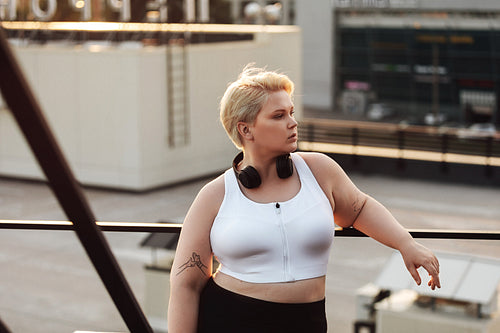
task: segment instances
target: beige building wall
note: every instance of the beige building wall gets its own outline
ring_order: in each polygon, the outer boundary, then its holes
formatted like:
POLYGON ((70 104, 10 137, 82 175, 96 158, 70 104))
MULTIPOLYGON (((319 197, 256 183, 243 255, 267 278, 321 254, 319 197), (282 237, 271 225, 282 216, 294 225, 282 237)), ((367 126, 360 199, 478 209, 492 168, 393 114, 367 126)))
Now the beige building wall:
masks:
MULTIPOLYGON (((187 144, 173 147, 168 143, 168 122, 167 47, 151 47, 131 48, 117 47, 91 48, 83 46, 52 45, 42 46, 15 46, 15 52, 55 135, 76 177, 82 184, 132 190, 143 190, 218 173, 229 167, 236 150, 226 135, 218 117, 218 103, 228 83, 234 80, 245 65, 250 62, 287 73, 297 84, 295 103, 298 117, 302 114, 301 37, 298 27, 282 27, 281 32, 271 33, 267 32, 257 33, 252 41, 186 45, 189 140, 187 144)), ((10 112, 4 106, 0 110, 0 175, 32 179, 44 179, 10 112)))

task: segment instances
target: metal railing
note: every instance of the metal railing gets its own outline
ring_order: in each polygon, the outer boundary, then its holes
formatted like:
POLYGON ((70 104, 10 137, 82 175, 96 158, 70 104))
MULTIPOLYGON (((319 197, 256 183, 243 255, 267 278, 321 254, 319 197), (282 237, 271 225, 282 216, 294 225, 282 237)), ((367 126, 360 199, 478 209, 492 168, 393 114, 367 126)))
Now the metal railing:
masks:
MULTIPOLYGON (((180 233, 183 224, 167 222, 120 222, 96 221, 95 224, 102 232, 130 232, 153 233, 180 233)), ((484 240, 500 240, 500 231, 492 230, 461 230, 439 229, 407 229, 410 234, 415 238, 438 239, 484 240)), ((0 229, 48 230, 63 230, 74 231, 76 226, 70 221, 29 220, 0 220, 0 229)), ((368 237, 367 235, 353 228, 347 228, 335 227, 335 237, 368 237)))

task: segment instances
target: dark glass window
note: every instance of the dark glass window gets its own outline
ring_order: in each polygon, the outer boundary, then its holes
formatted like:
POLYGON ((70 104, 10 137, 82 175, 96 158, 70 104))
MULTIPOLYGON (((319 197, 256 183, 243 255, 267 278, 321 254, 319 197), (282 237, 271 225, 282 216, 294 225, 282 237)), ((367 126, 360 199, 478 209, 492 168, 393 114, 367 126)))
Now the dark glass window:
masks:
POLYGON ((414 30, 412 42, 413 42, 412 48, 421 52, 427 52, 431 53, 436 46, 438 50, 443 55, 447 50, 448 39, 449 37, 447 31, 429 30, 421 29, 423 30, 414 30))
POLYGON ((410 96, 410 85, 411 81, 408 75, 399 75, 378 74, 374 78, 373 90, 377 92, 377 97, 381 100, 395 100, 408 99, 410 96))
POLYGON ((369 83, 376 102, 391 102, 408 103, 408 106, 417 105, 430 108, 436 95, 435 79, 439 82, 437 87, 439 104, 445 110, 453 110, 459 106, 459 91, 464 90, 481 90, 490 91, 500 85, 500 31, 459 30, 417 29, 387 29, 383 28, 373 29, 367 27, 362 29, 341 28, 340 32, 343 38, 339 48, 338 71, 339 76, 338 87, 340 91, 344 90, 348 81, 356 81, 369 83))
POLYGON ((408 59, 406 55, 406 54, 397 53, 393 52, 394 53, 382 52, 376 52, 373 56, 373 63, 376 64, 400 65, 407 65, 408 63, 408 59))
POLYGON ((340 34, 340 48, 362 48, 366 49, 369 48, 368 41, 367 33, 367 29, 344 29, 340 34))
POLYGON ((359 51, 353 51, 343 50, 341 53, 340 66, 343 68, 360 69, 365 70, 369 70, 370 66, 369 56, 367 52, 359 51))
MULTIPOLYGON (((416 102, 423 104, 432 104, 434 96, 434 86, 429 83, 415 83, 415 96, 416 102)), ((453 98, 451 86, 450 84, 439 84, 438 89, 439 104, 444 105, 448 105, 453 103, 453 98)))
POLYGON ((500 53, 500 32, 498 31, 494 32, 491 32, 492 49, 497 53, 500 53))
POLYGON ((379 48, 384 49, 407 49, 407 30, 398 29, 400 30, 392 29, 373 29, 372 40, 372 44, 371 46, 375 49, 379 48))
POLYGON ((491 33, 486 31, 464 31, 460 30, 458 31, 451 31, 448 37, 449 47, 451 51, 458 52, 469 52, 489 54, 492 48, 491 41, 491 33))
POLYGON ((467 74, 476 75, 482 77, 491 77, 493 70, 493 65, 490 57, 455 57, 452 59, 453 65, 453 69, 456 75, 467 74))

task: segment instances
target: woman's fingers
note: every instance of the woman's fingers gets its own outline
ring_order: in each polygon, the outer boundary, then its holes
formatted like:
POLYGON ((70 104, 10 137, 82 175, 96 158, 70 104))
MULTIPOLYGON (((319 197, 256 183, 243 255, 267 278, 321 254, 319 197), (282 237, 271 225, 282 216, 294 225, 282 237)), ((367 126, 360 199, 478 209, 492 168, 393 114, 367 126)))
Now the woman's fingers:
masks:
POLYGON ((416 267, 412 264, 411 264, 407 266, 407 268, 411 275, 415 281, 417 285, 420 285, 421 283, 421 279, 416 267))
POLYGON ((437 258, 433 255, 432 256, 428 261, 426 261, 423 265, 424 269, 426 269, 431 278, 429 282, 432 289, 433 291, 436 287, 440 288, 441 287, 440 283, 439 274, 439 262, 437 258))
POLYGON ((407 247, 406 251, 402 252, 406 266, 409 272, 415 281, 417 285, 420 285, 422 281, 418 272, 418 268, 422 267, 429 273, 430 279, 428 285, 433 291, 436 287, 441 288, 439 276, 439 261, 432 252, 418 243, 414 243, 413 246, 407 247))

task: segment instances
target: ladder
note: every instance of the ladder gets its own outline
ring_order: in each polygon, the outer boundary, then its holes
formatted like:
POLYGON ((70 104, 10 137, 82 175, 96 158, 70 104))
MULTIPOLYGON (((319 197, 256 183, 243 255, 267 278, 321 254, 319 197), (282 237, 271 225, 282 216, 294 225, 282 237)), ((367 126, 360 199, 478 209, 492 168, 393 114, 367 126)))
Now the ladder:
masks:
POLYGON ((170 148, 182 147, 188 145, 190 140, 190 133, 189 129, 190 121, 189 116, 188 76, 186 44, 186 39, 170 39, 167 45, 167 112, 168 144, 170 148))

